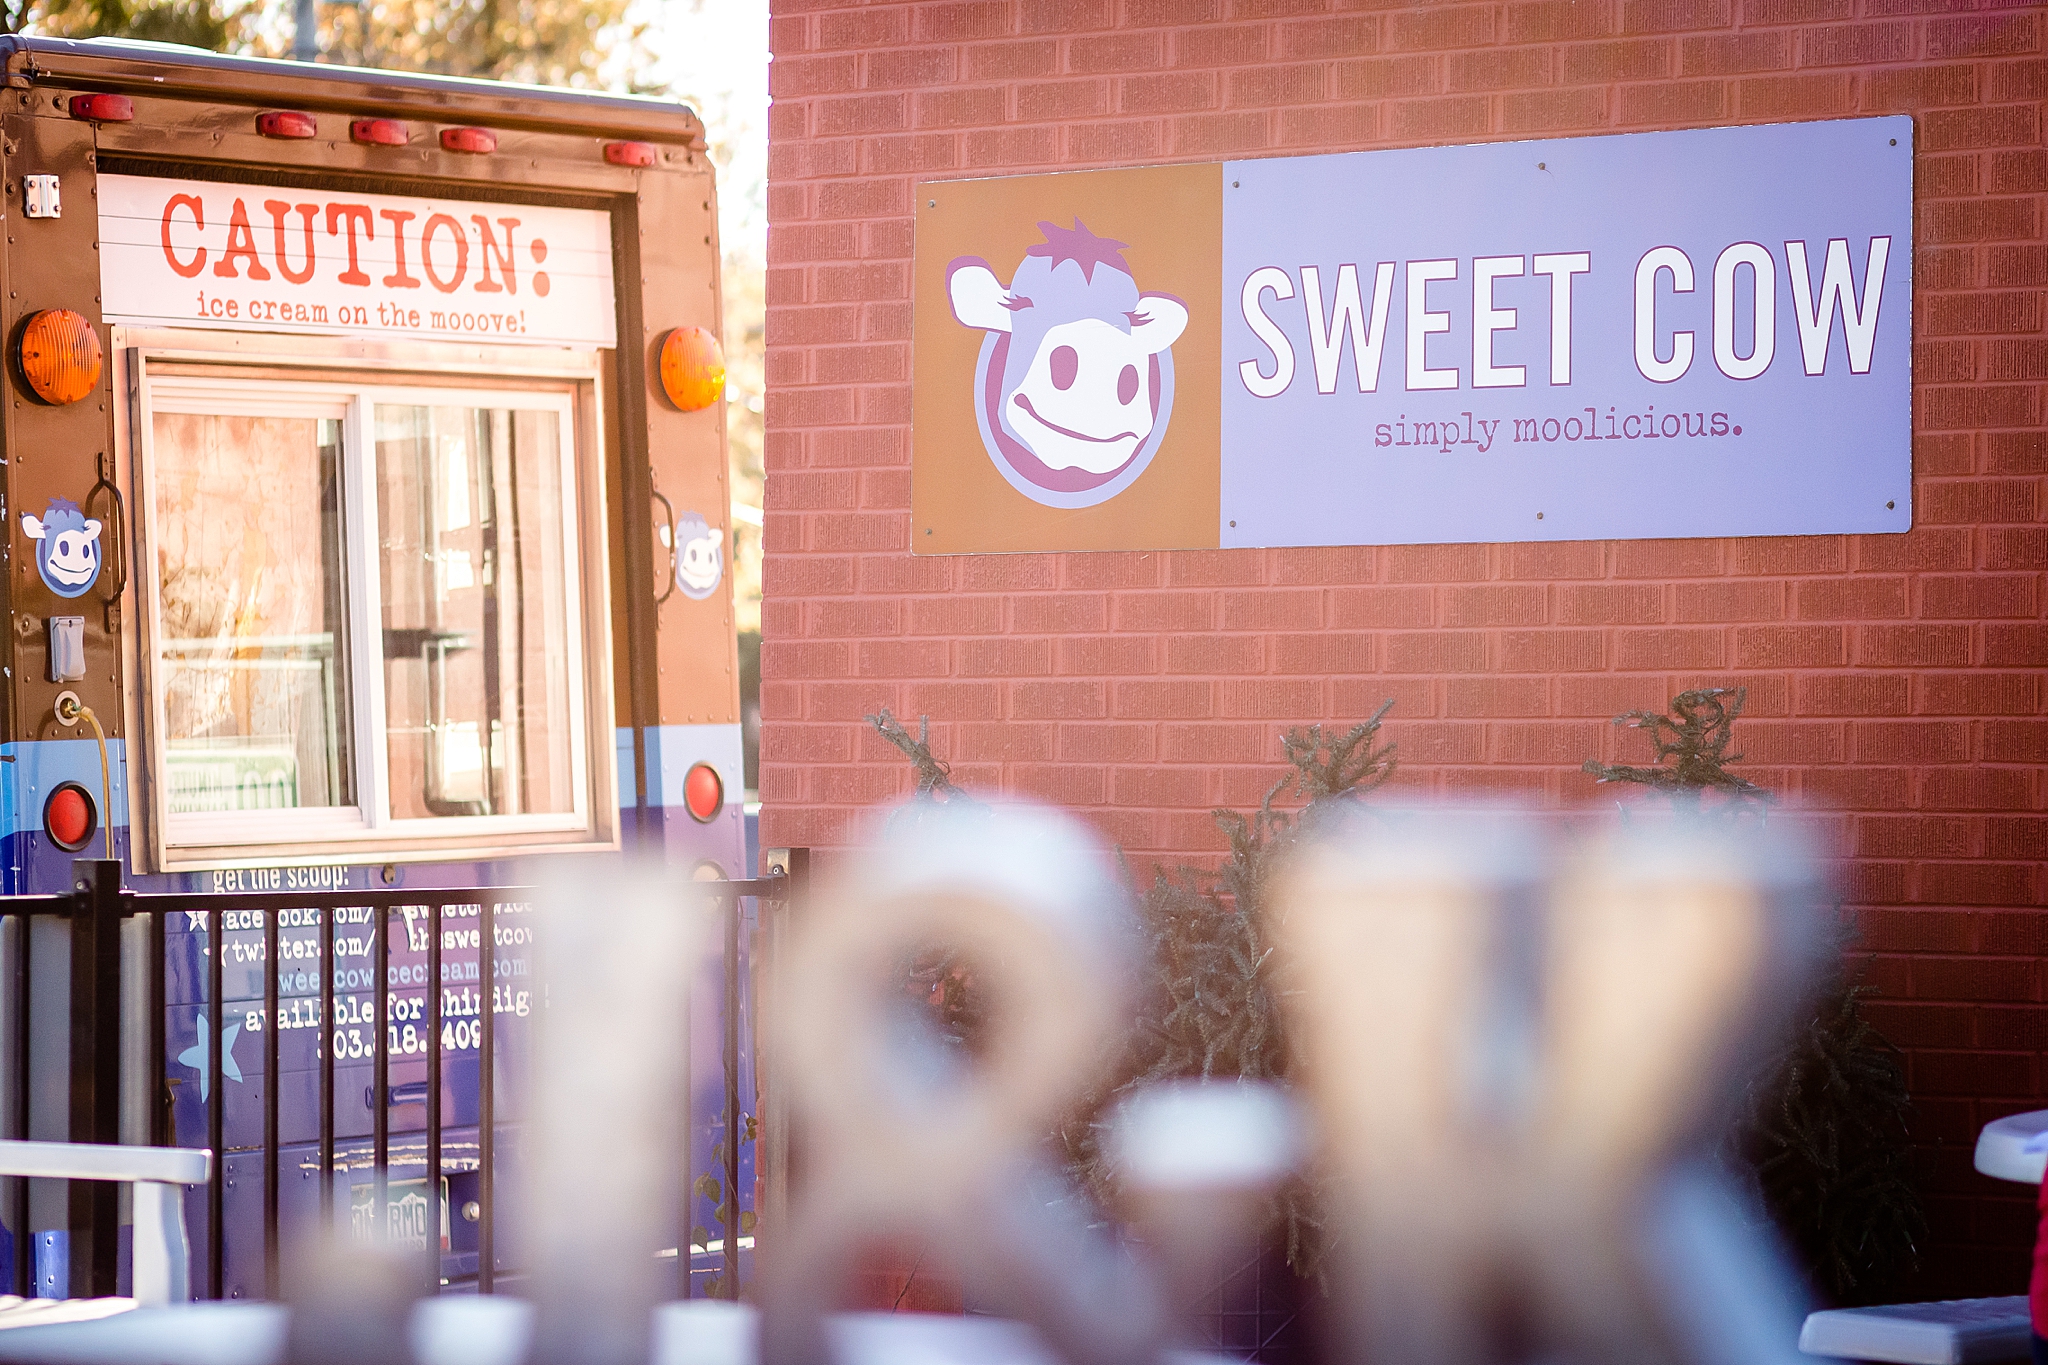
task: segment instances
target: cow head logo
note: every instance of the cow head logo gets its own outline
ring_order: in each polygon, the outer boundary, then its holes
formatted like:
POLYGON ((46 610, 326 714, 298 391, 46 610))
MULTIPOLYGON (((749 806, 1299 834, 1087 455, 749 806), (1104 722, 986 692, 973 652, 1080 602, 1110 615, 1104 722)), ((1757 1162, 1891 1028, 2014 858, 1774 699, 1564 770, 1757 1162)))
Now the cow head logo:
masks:
POLYGON ((23 513, 22 528, 25 535, 37 542, 36 561, 41 578, 53 593, 71 599, 86 594, 98 576, 101 562, 100 537, 103 523, 85 516, 76 504, 66 499, 52 499, 42 518, 23 513))
POLYGON ((976 372, 977 420, 987 452, 1009 483, 1036 503, 1077 509, 1102 503, 1134 482, 1150 462, 1167 430, 1174 394, 1171 347, 1189 322, 1186 305, 1168 294, 1141 292, 1121 252, 1126 244, 1094 235, 1076 217, 1072 230, 1040 221, 1044 242, 1029 248, 1006 287, 981 257, 959 257, 948 265, 947 293, 956 320, 985 332, 976 372))
POLYGON ((696 601, 708 598, 720 582, 723 566, 723 539, 720 530, 710 527, 703 515, 686 511, 677 521, 675 551, 676 582, 686 596, 696 601))

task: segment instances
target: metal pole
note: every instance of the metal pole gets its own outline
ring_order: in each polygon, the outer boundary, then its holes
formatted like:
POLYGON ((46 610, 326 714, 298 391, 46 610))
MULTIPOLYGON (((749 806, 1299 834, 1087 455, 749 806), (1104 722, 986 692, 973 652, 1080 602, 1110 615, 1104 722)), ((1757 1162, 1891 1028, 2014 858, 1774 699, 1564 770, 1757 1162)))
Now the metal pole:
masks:
POLYGON ((426 1026, 428 1051, 426 1109, 427 1136, 426 1169, 429 1215, 428 1250, 431 1269, 427 1293, 438 1294, 441 1284, 442 1153, 442 1121, 441 1098, 442 1072, 442 904, 438 900, 429 906, 429 930, 426 1026))
MULTIPOLYGON (((756 1153, 757 1170, 761 1172, 762 1207, 757 1211, 756 1266, 761 1267, 763 1257, 777 1254, 775 1239, 787 1225, 791 1187, 798 1173, 794 1169, 793 1111, 782 1088, 782 1077, 772 1042, 755 1030, 758 1135, 756 1153)), ((761 931, 756 943, 765 960, 758 978, 766 994, 756 1001, 756 1024, 779 1008, 777 973, 785 940, 806 899, 810 870, 810 849, 794 848, 770 854, 766 870, 783 875, 775 897, 760 902, 761 931)))
POLYGON ((172 1104, 166 1077, 167 1058, 166 987, 167 912, 160 909, 146 910, 150 926, 149 990, 148 994, 150 1054, 150 1141, 152 1145, 165 1146, 174 1144, 172 1104))
POLYGON ((265 1084, 263 1124, 264 1138, 263 1193, 265 1298, 275 1301, 281 1296, 279 1228, 279 1092, 281 1079, 279 1056, 279 910, 274 906, 264 910, 263 966, 264 976, 264 1068, 265 1084))
POLYGON ((389 1122, 389 1051, 387 1045, 389 1026, 388 908, 380 904, 372 909, 372 963, 374 987, 374 1075, 373 1084, 374 1186, 372 1242, 382 1244, 387 1216, 389 1122))
POLYGON ((295 0, 295 32, 292 51, 293 60, 304 62, 317 61, 319 54, 319 38, 317 26, 317 9, 316 0, 295 0))
POLYGON ((494 1061, 495 969, 494 902, 486 895, 480 908, 479 950, 480 960, 479 978, 481 990, 479 1040, 479 1174, 478 1287, 480 1295, 494 1293, 495 1249, 494 1224, 495 1125, 494 1061))
POLYGON ((224 1192, 225 1184, 223 1046, 225 1034, 224 973, 225 908, 217 905, 208 913, 209 937, 208 988, 209 1016, 205 1024, 213 1032, 207 1048, 207 1113, 208 1147, 215 1153, 208 1190, 208 1233, 209 1297, 220 1300, 224 1295, 224 1192))
MULTIPOLYGON (((30 1136, 31 1056, 29 1041, 31 1017, 29 993, 30 980, 29 961, 32 936, 31 917, 25 913, 11 917, 16 936, 16 973, 12 987, 15 1006, 14 1036, 17 1064, 14 1073, 17 1078, 13 1136, 25 1139, 30 1136)), ((29 1180, 22 1178, 14 1180, 14 1293, 20 1298, 33 1296, 32 1269, 34 1239, 29 1227, 29 1180)))
MULTIPOLYGON (((119 1142, 120 1000, 120 863, 110 860, 74 859, 71 914, 71 1052, 70 1141, 109 1144, 119 1142)), ((117 1268, 118 1189, 109 1182, 75 1181, 70 1183, 69 1202, 73 1232, 71 1292, 97 1297, 115 1293, 117 1268), (84 1254, 81 1258, 77 1232, 84 1230, 84 1254)))
POLYGON ((334 1097, 336 1029, 335 1010, 335 981, 337 970, 335 947, 335 919, 338 909, 331 905, 319 909, 320 942, 319 947, 319 1082, 318 1115, 319 1123, 321 1226, 323 1236, 331 1241, 334 1228, 334 1180, 335 1150, 334 1097))
MULTIPOLYGON (((679 1088, 681 1135, 680 1151, 683 1164, 677 1247, 680 1298, 687 1300, 694 1297, 695 1286, 692 1255, 695 1201, 694 1064, 692 1033, 696 991, 702 968, 701 962, 693 959, 683 963, 680 1053, 681 1083, 679 1088)), ((704 909, 692 898, 686 902, 690 914, 702 914, 704 909)))
POLYGON ((739 1145, 743 1127, 739 1104, 739 1053, 740 979, 739 960, 741 897, 729 894, 725 930, 724 972, 725 976, 723 1038, 725 1097, 725 1180, 723 1255, 725 1297, 736 1302, 739 1298, 739 1240, 741 1221, 739 1210, 739 1145))

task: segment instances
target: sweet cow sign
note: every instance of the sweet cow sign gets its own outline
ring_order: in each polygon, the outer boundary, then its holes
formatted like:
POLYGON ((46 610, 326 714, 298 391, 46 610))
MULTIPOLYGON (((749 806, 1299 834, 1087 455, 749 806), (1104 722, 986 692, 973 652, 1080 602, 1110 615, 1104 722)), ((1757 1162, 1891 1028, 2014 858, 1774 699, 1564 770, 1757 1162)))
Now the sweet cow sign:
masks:
POLYGON ((1912 121, 1891 117, 927 183, 917 191, 913 399, 913 549, 922 553, 1368 544, 1903 532, 1912 526, 1911 405, 1912 121))
POLYGON ((370 334, 503 344, 603 347, 614 345, 615 317, 608 216, 585 210, 111 175, 99 178, 103 307, 108 322, 329 334, 370 334))

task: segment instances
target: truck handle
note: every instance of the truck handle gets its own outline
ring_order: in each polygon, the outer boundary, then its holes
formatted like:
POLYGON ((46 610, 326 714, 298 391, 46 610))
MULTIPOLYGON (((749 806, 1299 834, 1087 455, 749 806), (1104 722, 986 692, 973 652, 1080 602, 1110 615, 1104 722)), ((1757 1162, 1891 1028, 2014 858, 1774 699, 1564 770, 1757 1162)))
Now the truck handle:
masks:
POLYGON ((114 630, 117 607, 128 583, 128 548, 126 540, 126 518, 124 497, 110 474, 109 455, 103 451, 98 455, 98 479, 86 497, 86 509, 89 513, 103 488, 110 497, 111 524, 102 542, 107 548, 102 561, 100 577, 103 581, 109 568, 117 566, 116 579, 111 593, 102 593, 104 624, 109 631, 114 630))
POLYGON ((675 513, 672 503, 657 489, 650 486, 650 496, 660 502, 667 514, 667 533, 665 547, 665 557, 669 568, 668 587, 654 600, 657 607, 665 602, 673 593, 677 585, 677 571, 675 557, 675 513))

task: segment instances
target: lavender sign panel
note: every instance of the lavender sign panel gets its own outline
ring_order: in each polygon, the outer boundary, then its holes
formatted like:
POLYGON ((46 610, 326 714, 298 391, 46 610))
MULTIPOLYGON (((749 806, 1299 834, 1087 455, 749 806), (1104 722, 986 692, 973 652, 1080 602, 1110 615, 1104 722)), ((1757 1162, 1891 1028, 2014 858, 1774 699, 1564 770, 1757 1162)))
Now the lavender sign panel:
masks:
POLYGON ((1232 162, 1225 165, 1220 544, 1230 547, 1902 532, 1911 527, 1911 287, 1912 121, 1883 118, 1232 162))

